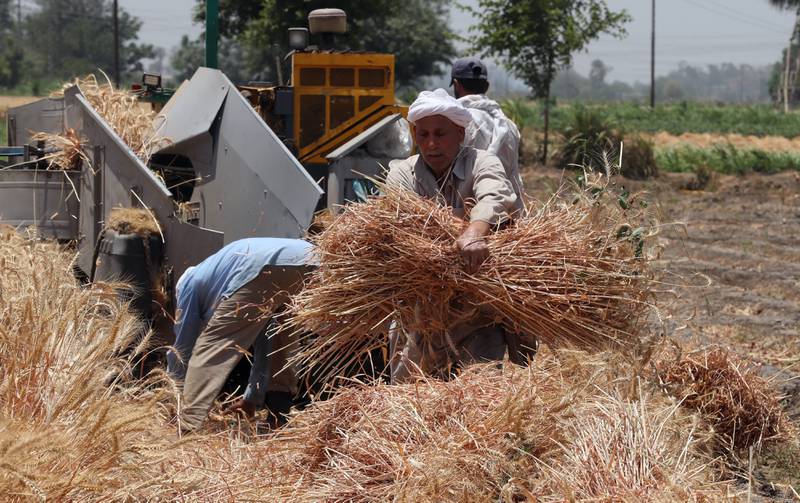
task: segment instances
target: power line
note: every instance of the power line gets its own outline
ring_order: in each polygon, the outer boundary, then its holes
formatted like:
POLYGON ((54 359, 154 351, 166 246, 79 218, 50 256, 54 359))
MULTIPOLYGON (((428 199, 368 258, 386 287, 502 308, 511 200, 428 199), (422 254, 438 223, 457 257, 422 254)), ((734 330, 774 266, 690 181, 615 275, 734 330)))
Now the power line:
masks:
POLYGON ((769 23, 757 20, 748 16, 742 16, 734 13, 729 10, 721 9, 709 6, 694 0, 683 0, 684 2, 707 11, 755 27, 759 27, 773 31, 777 29, 783 29, 783 27, 769 23))
POLYGON ((705 0, 705 2, 715 5, 720 8, 728 10, 733 13, 743 16, 747 19, 754 20, 766 25, 770 25, 778 29, 782 29, 786 28, 770 21, 759 18, 754 17, 749 13, 735 9, 727 5, 719 3, 717 0, 705 0))

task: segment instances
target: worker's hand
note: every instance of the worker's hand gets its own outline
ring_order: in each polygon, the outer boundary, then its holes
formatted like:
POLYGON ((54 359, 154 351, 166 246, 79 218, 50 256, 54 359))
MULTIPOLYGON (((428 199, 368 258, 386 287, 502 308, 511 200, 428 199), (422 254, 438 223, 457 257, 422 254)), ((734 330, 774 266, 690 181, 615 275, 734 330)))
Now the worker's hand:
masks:
POLYGON ((477 272, 480 266, 489 257, 489 250, 484 237, 490 232, 490 227, 488 223, 480 221, 471 222, 468 227, 456 241, 455 245, 460 254, 465 265, 465 269, 469 274, 473 274, 477 272))
POLYGON ((254 416, 256 411, 256 405, 253 403, 248 401, 243 398, 239 398, 232 404, 226 410, 233 413, 240 412, 247 417, 250 418, 254 416))

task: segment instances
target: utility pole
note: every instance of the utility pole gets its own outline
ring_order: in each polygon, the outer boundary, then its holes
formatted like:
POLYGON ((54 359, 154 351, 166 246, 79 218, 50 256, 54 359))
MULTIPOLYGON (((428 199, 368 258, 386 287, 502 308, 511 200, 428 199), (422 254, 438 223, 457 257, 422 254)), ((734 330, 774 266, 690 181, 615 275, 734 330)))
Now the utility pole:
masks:
POLYGON ((651 31, 651 70, 650 103, 651 109, 655 109, 655 22, 656 0, 652 0, 652 8, 651 31))
POLYGON ((114 69, 113 74, 116 87, 119 88, 121 80, 120 75, 120 64, 119 60, 120 54, 119 26, 118 17, 118 0, 113 0, 113 27, 114 49, 114 69))
POLYGON ((206 15, 205 66, 211 68, 218 68, 218 49, 219 27, 218 23, 219 7, 219 0, 206 0, 206 15))
POLYGON ((795 82, 792 80, 796 79, 796 73, 791 72, 792 58, 792 48, 798 38, 798 30, 800 27, 800 8, 796 11, 795 25, 787 47, 784 64, 783 87, 783 97, 784 113, 788 113, 790 108, 790 87, 793 95, 794 93, 795 82))
POLYGON ((17 23, 18 27, 21 27, 21 18, 22 20, 21 11, 21 0, 18 0, 17 5, 17 23))

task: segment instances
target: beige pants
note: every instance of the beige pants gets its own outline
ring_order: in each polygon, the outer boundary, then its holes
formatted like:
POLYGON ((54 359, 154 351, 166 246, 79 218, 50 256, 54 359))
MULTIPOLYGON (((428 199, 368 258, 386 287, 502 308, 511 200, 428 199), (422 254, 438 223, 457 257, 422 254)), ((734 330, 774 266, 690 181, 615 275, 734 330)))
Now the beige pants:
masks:
MULTIPOLYGON (((198 428, 204 421, 214 401, 223 387, 230 373, 238 363, 242 356, 264 332, 273 315, 287 303, 290 297, 301 288, 305 268, 268 266, 256 277, 220 303, 211 319, 196 341, 188 366, 183 388, 183 407, 181 413, 181 429, 186 431, 198 428)), ((290 338, 290 334, 279 332, 272 335, 273 352, 269 360, 272 377, 267 387, 268 391, 297 392, 297 377, 294 368, 284 369, 288 360, 296 350, 296 342, 290 338)))
POLYGON ((483 361, 495 361, 503 359, 507 348, 510 362, 520 365, 527 365, 535 356, 538 346, 536 337, 511 333, 487 319, 479 317, 474 320, 457 324, 451 327, 448 333, 425 337, 416 332, 406 333, 395 325, 389 330, 391 383, 405 382, 414 374, 431 375, 435 377, 446 377, 455 367, 483 361))
POLYGON ((415 332, 407 333, 395 326, 390 331, 390 367, 392 383, 399 383, 407 380, 413 375, 423 374, 443 377, 450 373, 454 366, 463 365, 476 362, 502 360, 506 351, 505 333, 501 326, 489 324, 487 320, 476 319, 452 326, 446 334, 424 337, 415 332))

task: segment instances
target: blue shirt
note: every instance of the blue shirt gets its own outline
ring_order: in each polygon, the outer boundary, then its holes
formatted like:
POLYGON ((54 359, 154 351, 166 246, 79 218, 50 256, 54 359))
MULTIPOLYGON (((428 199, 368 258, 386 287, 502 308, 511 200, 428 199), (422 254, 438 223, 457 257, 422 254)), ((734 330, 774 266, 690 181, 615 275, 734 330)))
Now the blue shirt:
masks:
MULTIPOLYGON (((229 297, 244 285, 257 277, 265 266, 301 266, 312 265, 311 244, 304 240, 276 238, 248 238, 232 242, 194 267, 187 269, 176 284, 176 305, 180 318, 174 325, 175 342, 174 346, 185 359, 181 363, 172 350, 167 353, 168 372, 177 379, 185 379, 186 365, 191 357, 193 348, 202 330, 212 317, 220 301, 229 297)), ((254 361, 244 399, 260 405, 264 401, 266 382, 270 376, 266 355, 271 352, 270 341, 263 337, 259 337, 254 348, 254 361)))

